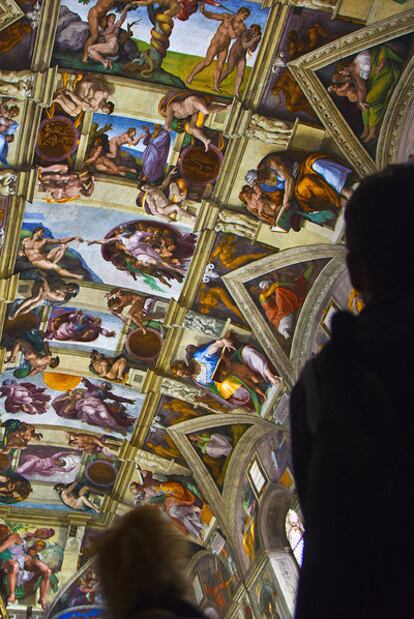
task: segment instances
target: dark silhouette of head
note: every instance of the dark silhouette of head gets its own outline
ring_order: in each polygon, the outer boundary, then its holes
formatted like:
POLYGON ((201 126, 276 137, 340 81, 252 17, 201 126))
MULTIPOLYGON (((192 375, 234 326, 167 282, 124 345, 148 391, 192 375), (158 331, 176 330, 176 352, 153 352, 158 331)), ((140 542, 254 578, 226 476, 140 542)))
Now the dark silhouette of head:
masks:
POLYGON ((352 284, 365 300, 386 296, 408 296, 411 292, 411 284, 414 274, 413 245, 412 237, 414 226, 414 175, 412 165, 394 165, 363 180, 351 197, 345 211, 347 256, 347 262, 352 284))
POLYGON ((126 619, 143 610, 169 608, 184 598, 187 587, 183 577, 183 569, 187 553, 187 544, 184 537, 160 510, 157 506, 140 506, 129 512, 99 538, 97 550, 97 566, 105 599, 110 613, 113 619, 126 619), (114 556, 118 557, 116 567, 114 563, 114 556))

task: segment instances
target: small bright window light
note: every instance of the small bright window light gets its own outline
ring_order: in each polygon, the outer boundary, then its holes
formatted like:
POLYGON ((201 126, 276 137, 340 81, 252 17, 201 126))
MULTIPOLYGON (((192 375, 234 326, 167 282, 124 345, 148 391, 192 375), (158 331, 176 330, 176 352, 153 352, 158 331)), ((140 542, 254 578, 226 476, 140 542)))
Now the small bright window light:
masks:
POLYGON ((258 460, 254 460, 249 469, 249 475, 254 485, 257 492, 260 493, 266 483, 266 479, 261 470, 257 461, 258 460))
POLYGON ((299 566, 302 566, 304 539, 304 527, 296 511, 290 509, 287 513, 285 522, 286 534, 295 558, 299 566))

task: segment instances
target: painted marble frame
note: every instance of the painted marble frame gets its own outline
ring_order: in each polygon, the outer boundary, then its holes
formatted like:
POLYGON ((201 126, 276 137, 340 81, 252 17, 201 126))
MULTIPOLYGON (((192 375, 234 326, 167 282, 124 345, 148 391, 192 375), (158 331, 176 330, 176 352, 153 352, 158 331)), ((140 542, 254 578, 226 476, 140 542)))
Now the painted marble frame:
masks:
POLYGON ((0 0, 0 31, 5 28, 6 28, 22 17, 23 17, 24 13, 16 3, 14 0, 0 0))
POLYGON ((267 257, 223 276, 223 280, 236 302, 248 319, 249 324, 266 351, 272 363, 276 363, 285 381, 289 386, 293 386, 293 382, 299 373, 299 368, 303 360, 302 342, 305 335, 307 325, 311 323, 315 313, 319 307, 318 300, 321 295, 321 287, 325 288, 331 286, 337 275, 338 269, 343 261, 345 250, 342 245, 319 244, 288 249, 272 256, 267 257), (313 285, 302 306, 293 336, 289 359, 277 339, 271 327, 252 299, 245 284, 250 281, 280 268, 308 260, 315 260, 323 258, 333 258, 330 262, 324 267, 313 285))
POLYGON ((377 145, 377 162, 380 168, 397 163, 403 163, 407 161, 410 150, 414 150, 409 143, 414 141, 414 57, 412 57, 407 66, 394 94, 384 117, 379 138, 377 145))
MULTIPOLYGON (((374 160, 368 153, 342 115, 317 75, 317 71, 339 60, 356 54, 361 51, 410 33, 414 30, 414 12, 407 11, 394 17, 383 20, 339 39, 314 51, 288 63, 289 68, 317 113, 320 119, 343 154, 356 170, 362 175, 368 175, 377 171, 378 167, 374 160)), ((400 86, 405 84, 408 67, 405 68, 389 105, 392 106, 397 97, 400 86)), ((382 127, 386 126, 384 121, 382 127)))

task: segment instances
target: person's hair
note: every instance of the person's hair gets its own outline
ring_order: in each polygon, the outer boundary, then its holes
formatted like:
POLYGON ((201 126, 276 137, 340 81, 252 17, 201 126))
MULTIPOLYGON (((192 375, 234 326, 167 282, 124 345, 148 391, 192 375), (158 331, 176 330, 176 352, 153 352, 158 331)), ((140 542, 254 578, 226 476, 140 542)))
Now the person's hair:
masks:
POLYGON ((127 133, 130 134, 133 132, 134 133, 136 133, 136 128, 132 127, 131 127, 127 129, 127 133))
POLYGON ((107 17, 107 21, 110 17, 112 17, 116 19, 116 17, 115 13, 110 13, 105 17, 107 17))
POLYGON ((80 288, 79 284, 73 283, 69 283, 64 285, 65 297, 65 302, 66 302, 75 297, 79 293, 80 289, 80 288))
POLYGON ((184 361, 180 360, 176 360, 171 363, 170 368, 171 373, 173 376, 177 376, 179 371, 183 371, 184 372, 188 371, 188 367, 186 363, 184 361))
POLYGON ((58 366, 60 362, 60 358, 57 356, 52 358, 49 364, 49 367, 53 369, 54 368, 58 366))
POLYGON ((243 13, 246 14, 247 17, 250 16, 251 11, 250 10, 249 8, 245 7, 240 7, 237 12, 237 14, 243 13))
POLYGON ((41 231, 43 234, 45 231, 44 227, 38 226, 36 227, 32 230, 32 235, 36 234, 36 233, 41 231))
POLYGON ((261 28, 259 24, 252 24, 250 27, 250 29, 254 30, 259 33, 261 34, 261 28))
POLYGON ((248 196, 250 196, 252 193, 252 188, 248 185, 244 185, 241 190, 239 194, 239 199, 243 202, 245 201, 245 197, 248 196))
POLYGON ((107 114, 112 114, 114 110, 115 106, 115 104, 111 101, 106 101, 106 102, 102 104, 101 109, 104 107, 107 107, 108 109, 107 114))
POLYGON ((21 479, 12 479, 14 485, 13 492, 18 493, 19 497, 18 501, 22 501, 26 499, 32 491, 32 487, 28 479, 23 478, 21 479))
POLYGON ((157 506, 139 506, 129 512, 97 540, 97 571, 101 581, 103 593, 109 611, 113 619, 124 619, 142 610, 169 608, 184 598, 187 586, 183 576, 183 569, 187 553, 187 543, 184 537, 160 510, 157 506), (118 558, 116 567, 114 563, 114 555, 118 558))
POLYGON ((412 231, 414 227, 414 176, 412 166, 406 165, 393 165, 378 173, 364 179, 350 198, 345 211, 346 235, 346 243, 349 253, 359 261, 369 279, 370 293, 381 294, 397 291, 405 294, 410 291, 414 270, 412 231))

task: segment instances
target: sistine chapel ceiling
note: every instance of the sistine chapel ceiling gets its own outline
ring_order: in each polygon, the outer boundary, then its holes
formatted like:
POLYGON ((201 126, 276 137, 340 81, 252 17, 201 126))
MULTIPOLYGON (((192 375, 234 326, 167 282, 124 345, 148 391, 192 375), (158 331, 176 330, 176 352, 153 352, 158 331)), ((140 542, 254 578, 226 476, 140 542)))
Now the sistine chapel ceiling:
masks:
POLYGON ((193 600, 211 618, 292 617, 303 530, 291 464, 288 396, 304 364, 329 341, 331 316, 340 308, 359 313, 363 302, 351 287, 344 264, 343 209, 361 178, 389 164, 414 161, 414 0, 0 0, 0 569, 2 617, 62 616, 75 607, 79 616, 101 616, 103 604, 93 562, 93 543, 96 536, 135 504, 156 503, 191 541, 191 558, 187 567, 193 600), (23 552, 30 560, 10 579, 7 565, 14 552, 23 552))

